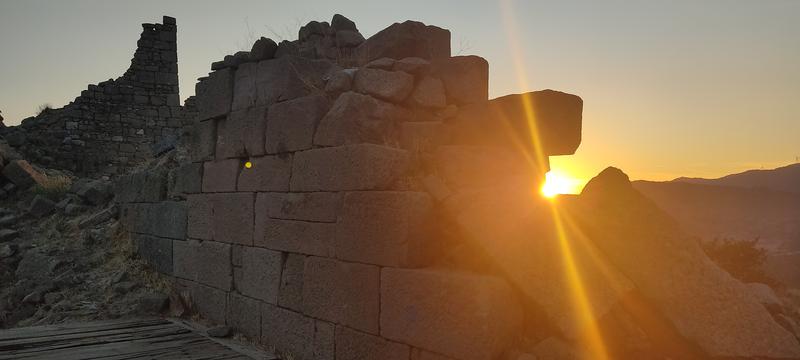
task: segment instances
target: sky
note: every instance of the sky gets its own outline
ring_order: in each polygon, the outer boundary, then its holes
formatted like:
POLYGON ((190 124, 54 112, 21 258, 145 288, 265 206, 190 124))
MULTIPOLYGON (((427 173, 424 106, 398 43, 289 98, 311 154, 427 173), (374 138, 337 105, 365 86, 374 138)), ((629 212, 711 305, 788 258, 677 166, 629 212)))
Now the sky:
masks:
POLYGON ((393 23, 410 19, 450 29, 453 55, 480 55, 490 63, 490 97, 550 88, 578 95, 584 100, 582 143, 575 155, 550 158, 553 168, 585 182, 607 166, 618 166, 633 179, 666 180, 681 176, 716 177, 755 168, 772 168, 795 162, 800 151, 800 1, 769 1, 718 0, 710 1, 538 1, 506 0, 303 1, 97 0, 0 0, 0 109, 8 126, 34 114, 43 103, 59 108, 75 98, 87 85, 118 77, 129 66, 143 22, 160 22, 162 14, 177 17, 179 70, 181 98, 193 95, 195 80, 209 72, 211 62, 239 50, 248 50, 257 37, 294 40, 300 26, 311 20, 328 21, 337 12, 353 20, 366 38, 393 23))

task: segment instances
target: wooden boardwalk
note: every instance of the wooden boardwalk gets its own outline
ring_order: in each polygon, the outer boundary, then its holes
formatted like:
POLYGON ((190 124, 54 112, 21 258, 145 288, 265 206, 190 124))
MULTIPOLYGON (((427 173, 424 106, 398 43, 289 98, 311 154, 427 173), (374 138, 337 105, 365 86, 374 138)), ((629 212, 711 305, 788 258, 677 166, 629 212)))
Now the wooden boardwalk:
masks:
POLYGON ((212 339, 180 323, 162 319, 140 319, 136 320, 119 320, 30 327, 0 330, 0 359, 121 359, 265 359, 272 360, 278 358, 252 349, 248 350, 212 339))

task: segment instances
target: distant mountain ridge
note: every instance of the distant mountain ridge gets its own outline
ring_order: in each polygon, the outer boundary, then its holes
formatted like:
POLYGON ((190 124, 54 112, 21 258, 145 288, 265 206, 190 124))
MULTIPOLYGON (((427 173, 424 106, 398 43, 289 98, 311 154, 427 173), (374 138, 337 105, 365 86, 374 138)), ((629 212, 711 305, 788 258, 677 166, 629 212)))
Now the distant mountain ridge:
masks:
POLYGON ((779 252, 800 251, 800 164, 794 164, 770 170, 752 170, 715 179, 681 178, 665 182, 639 181, 633 182, 634 187, 652 200, 661 208, 675 218, 686 231, 706 240, 717 238, 728 238, 738 240, 752 240, 758 238, 761 245, 779 252))
POLYGON ((800 162, 786 166, 767 170, 749 170, 741 173, 733 174, 714 179, 698 178, 680 177, 673 180, 673 182, 679 182, 710 185, 731 186, 745 188, 760 188, 772 190, 796 193, 800 194, 800 162))

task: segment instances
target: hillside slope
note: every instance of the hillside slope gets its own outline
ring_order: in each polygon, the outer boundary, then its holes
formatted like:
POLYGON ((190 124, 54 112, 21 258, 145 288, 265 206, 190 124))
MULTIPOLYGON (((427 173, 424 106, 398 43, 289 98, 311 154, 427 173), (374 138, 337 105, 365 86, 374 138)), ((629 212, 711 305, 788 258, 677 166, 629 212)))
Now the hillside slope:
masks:
POLYGON ((769 190, 789 192, 800 194, 800 162, 786 166, 767 170, 751 170, 714 179, 680 177, 672 181, 678 182, 698 184, 730 186, 745 188, 761 188, 769 190))

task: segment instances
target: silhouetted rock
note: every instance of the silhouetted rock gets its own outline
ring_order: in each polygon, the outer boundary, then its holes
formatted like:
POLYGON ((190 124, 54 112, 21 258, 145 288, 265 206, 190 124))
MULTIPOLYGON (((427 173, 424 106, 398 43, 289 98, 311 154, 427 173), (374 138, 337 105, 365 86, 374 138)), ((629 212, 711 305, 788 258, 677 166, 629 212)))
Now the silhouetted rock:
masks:
POLYGON ((397 103, 402 101, 413 91, 414 80, 413 76, 403 72, 395 71, 388 71, 370 68, 361 68, 355 75, 353 85, 354 90, 384 100, 397 103))
POLYGON ((250 61, 258 61, 270 59, 274 58, 276 52, 279 46, 271 39, 262 37, 254 43, 250 52, 250 61))
POLYGON ((40 195, 36 195, 32 201, 28 210, 30 214, 36 217, 41 217, 47 215, 52 212, 55 208, 55 203, 47 198, 40 195))
POLYGON ((402 59, 408 57, 416 57, 427 59, 450 57, 450 31, 434 26, 427 26, 422 23, 414 21, 406 21, 402 23, 396 23, 377 33, 368 39, 357 48, 359 59, 364 63, 384 57, 395 59, 402 59))

